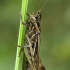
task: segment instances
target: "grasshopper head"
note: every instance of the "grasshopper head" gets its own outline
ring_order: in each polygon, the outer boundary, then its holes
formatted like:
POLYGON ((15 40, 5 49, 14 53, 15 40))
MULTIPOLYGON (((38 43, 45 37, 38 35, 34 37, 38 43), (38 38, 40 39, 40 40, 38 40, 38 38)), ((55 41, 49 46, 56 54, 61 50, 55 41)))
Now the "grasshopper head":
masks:
POLYGON ((35 12, 31 15, 30 16, 31 22, 34 23, 40 23, 41 19, 41 14, 38 10, 38 12, 35 12))
POLYGON ((34 16, 38 22, 41 21, 41 14, 38 10, 38 12, 36 12, 35 11, 34 16))

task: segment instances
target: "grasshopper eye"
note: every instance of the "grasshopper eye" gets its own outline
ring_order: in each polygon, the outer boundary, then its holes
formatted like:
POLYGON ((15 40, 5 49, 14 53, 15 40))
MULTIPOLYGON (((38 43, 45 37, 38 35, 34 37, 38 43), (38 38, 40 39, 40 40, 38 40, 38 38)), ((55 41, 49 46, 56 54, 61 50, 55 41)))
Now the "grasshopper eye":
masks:
POLYGON ((39 12, 37 12, 37 16, 36 14, 35 18, 40 21, 41 19, 41 13, 39 12))
POLYGON ((39 14, 39 19, 40 21, 42 16, 40 12, 39 14))

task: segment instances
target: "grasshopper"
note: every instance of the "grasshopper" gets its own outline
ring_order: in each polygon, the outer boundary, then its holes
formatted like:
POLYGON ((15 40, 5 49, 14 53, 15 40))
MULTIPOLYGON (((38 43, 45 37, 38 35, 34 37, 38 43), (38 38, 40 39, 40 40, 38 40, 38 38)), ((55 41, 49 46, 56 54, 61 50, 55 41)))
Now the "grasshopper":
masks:
MULTIPOLYGON (((24 46, 21 50, 19 54, 20 54, 23 49, 24 49, 24 52, 26 56, 28 64, 29 67, 27 67, 31 70, 45 70, 45 68, 41 62, 41 60, 39 56, 40 48, 40 41, 41 27, 40 26, 41 22, 40 24, 41 18, 41 13, 40 13, 44 6, 46 5, 47 1, 46 1, 42 8, 38 11, 30 15, 28 14, 26 15, 30 18, 28 18, 26 24, 22 22, 23 23, 22 24, 27 26, 26 35, 26 42, 24 46)), ((22 17, 21 20, 22 21, 22 17)))

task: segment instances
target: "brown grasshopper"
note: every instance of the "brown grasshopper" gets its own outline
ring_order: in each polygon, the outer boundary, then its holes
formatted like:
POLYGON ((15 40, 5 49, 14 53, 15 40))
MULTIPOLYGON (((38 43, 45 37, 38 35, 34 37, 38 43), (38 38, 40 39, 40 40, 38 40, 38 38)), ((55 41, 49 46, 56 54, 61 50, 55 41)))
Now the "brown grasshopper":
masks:
POLYGON ((29 67, 27 67, 31 70, 45 70, 45 68, 41 62, 39 55, 40 49, 40 39, 41 27, 40 26, 41 22, 40 24, 41 18, 41 13, 40 12, 46 4, 47 2, 46 0, 46 2, 43 6, 39 11, 32 14, 31 15, 27 14, 29 18, 28 19, 26 23, 26 24, 22 22, 22 24, 27 26, 26 35, 26 42, 24 46, 21 50, 20 52, 20 54, 23 48, 24 50, 24 52, 26 56, 28 64, 29 67))

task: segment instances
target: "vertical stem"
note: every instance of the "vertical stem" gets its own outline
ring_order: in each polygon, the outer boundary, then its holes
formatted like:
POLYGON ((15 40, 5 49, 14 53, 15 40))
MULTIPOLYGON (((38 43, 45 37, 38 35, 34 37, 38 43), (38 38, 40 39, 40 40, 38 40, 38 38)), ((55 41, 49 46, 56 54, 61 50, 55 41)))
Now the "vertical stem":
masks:
MULTIPOLYGON (((23 26, 21 20, 24 22, 25 22, 26 18, 26 14, 27 8, 28 0, 22 0, 22 6, 21 10, 22 14, 22 20, 21 18, 20 21, 19 33, 18 40, 18 45, 21 46, 22 42, 22 40, 24 44, 25 33, 25 29, 26 30, 25 26, 23 26), (23 36, 23 40, 22 39, 23 36)), ((15 70, 18 70, 19 69, 19 65, 20 57, 18 57, 19 55, 20 49, 22 48, 18 47, 17 48, 16 57, 15 66, 15 70)))
POLYGON ((22 66, 22 70, 26 70, 26 57, 24 52, 23 55, 23 59, 22 66))

